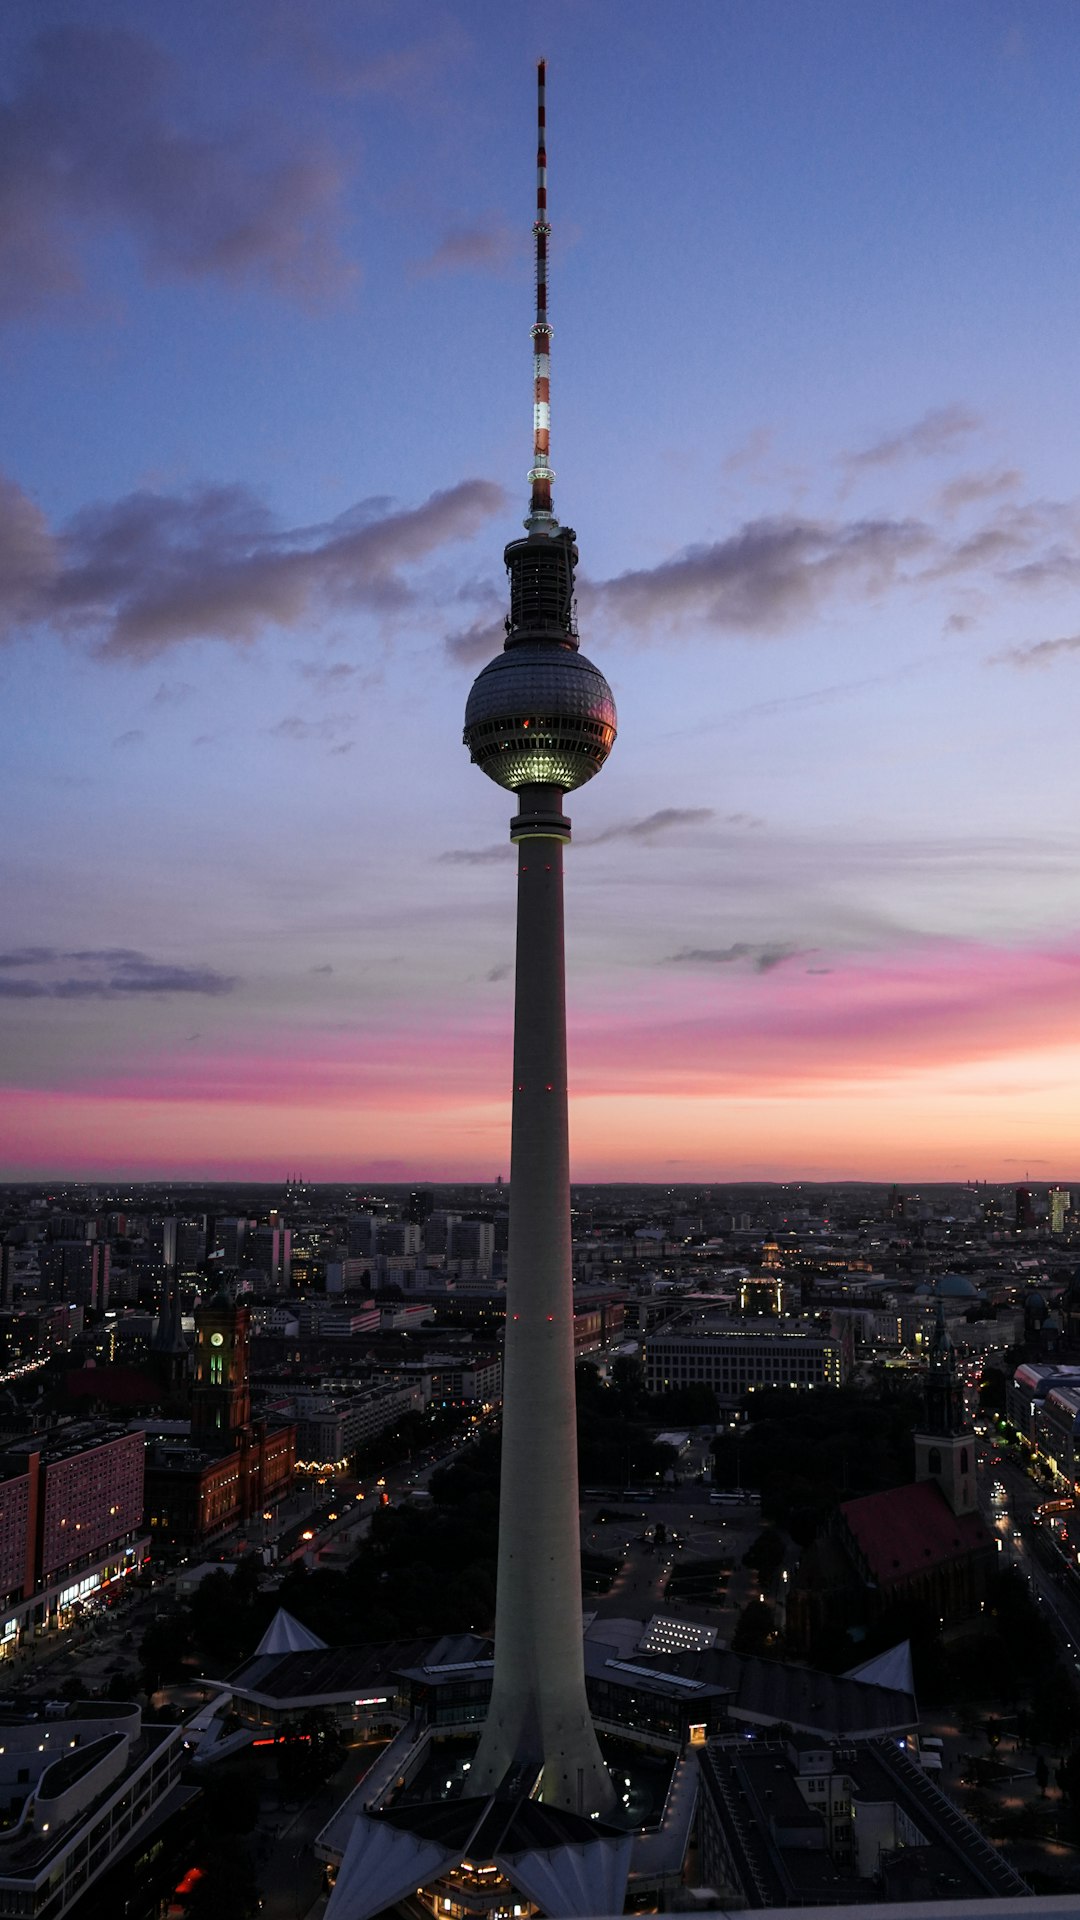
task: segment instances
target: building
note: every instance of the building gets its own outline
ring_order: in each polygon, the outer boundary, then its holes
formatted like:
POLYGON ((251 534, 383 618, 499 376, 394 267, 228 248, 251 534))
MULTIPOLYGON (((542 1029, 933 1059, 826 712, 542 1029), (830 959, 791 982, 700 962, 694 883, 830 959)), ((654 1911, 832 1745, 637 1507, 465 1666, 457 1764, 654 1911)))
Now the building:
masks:
POLYGON ((916 1483, 868 1495, 841 1504, 801 1560, 788 1603, 787 1624, 790 1643, 812 1648, 824 1629, 856 1631, 867 1623, 891 1616, 920 1617, 949 1632, 977 1620, 997 1559, 995 1542, 977 1507, 975 1435, 966 1413, 953 1347, 940 1306, 931 1344, 921 1426, 914 1434, 916 1483))
POLYGON ((290 1420, 252 1420, 249 1381, 250 1307, 220 1292, 196 1310, 191 1422, 188 1437, 174 1436, 148 1442, 146 1468, 146 1509, 149 1534, 156 1546, 186 1553, 252 1521, 256 1515, 274 1507, 290 1490, 294 1471, 296 1428, 290 1420))
POLYGON ((70 1617, 74 1607, 142 1565, 148 1543, 143 1529, 145 1444, 142 1432, 92 1424, 73 1424, 8 1444, 0 1460, 0 1578, 0 1652, 11 1652, 30 1629, 70 1617))
POLYGON ((1071 1387, 1080 1385, 1080 1366, 1023 1362, 1006 1383, 1006 1419, 1030 1443, 1037 1444, 1039 1439, 1039 1421, 1049 1390, 1056 1387, 1071 1387))
POLYGON ((1031 1894, 1025 1882, 929 1778, 918 1762, 887 1740, 836 1745, 802 1737, 779 1741, 722 1741, 709 1744, 701 1758, 699 1817, 700 1866, 702 1878, 723 1905, 754 1908, 856 1906, 864 1902, 1022 1898, 1031 1894))
POLYGON ((110 1251, 108 1243, 83 1239, 66 1239, 41 1247, 38 1256, 43 1287, 47 1300, 74 1304, 98 1312, 104 1312, 109 1302, 110 1251))
POLYGON ((357 1451, 408 1413, 421 1411, 426 1398, 419 1382, 379 1381, 359 1392, 318 1393, 299 1395, 292 1405, 296 1423, 296 1467, 298 1471, 344 1470, 357 1451))
POLYGON ((162 1248, 162 1261, 165 1266, 185 1275, 193 1276, 198 1274, 207 1254, 207 1222, 205 1216, 182 1217, 169 1215, 161 1222, 162 1248))
POLYGON ((144 1725, 138 1705, 86 1701, 56 1711, 50 1702, 43 1713, 5 1714, 0 1719, 0 1801, 6 1816, 0 1823, 0 1912, 27 1920, 57 1920, 81 1907, 90 1889, 124 1855, 133 1851, 139 1839, 179 1809, 192 1793, 180 1783, 186 1757, 183 1726, 144 1725))
POLYGON ((1050 1385, 1037 1418, 1037 1442, 1058 1479, 1073 1490, 1080 1478, 1080 1378, 1068 1382, 1059 1380, 1050 1385))
POLYGON ((256 1227, 254 1233, 245 1236, 243 1257, 245 1268, 259 1274, 264 1282, 261 1291, 272 1294, 288 1294, 291 1283, 291 1230, 284 1225, 272 1223, 256 1227))
POLYGON ((766 1387, 840 1387, 846 1375, 842 1340, 817 1328, 784 1322, 756 1323, 715 1320, 691 1329, 660 1330, 647 1336, 643 1351, 647 1391, 655 1394, 694 1384, 711 1386, 723 1408, 736 1408, 749 1392, 766 1387))

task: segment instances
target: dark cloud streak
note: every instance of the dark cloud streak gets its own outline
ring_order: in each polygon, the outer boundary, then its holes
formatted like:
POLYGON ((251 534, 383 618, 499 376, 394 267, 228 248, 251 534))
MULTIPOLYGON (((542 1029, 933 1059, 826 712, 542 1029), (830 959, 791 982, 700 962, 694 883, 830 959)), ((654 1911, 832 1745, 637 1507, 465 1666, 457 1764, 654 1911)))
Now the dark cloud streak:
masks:
POLYGON ((191 994, 213 997, 231 993, 239 980, 206 966, 180 966, 154 960, 134 948, 64 950, 51 947, 24 947, 0 953, 0 999, 113 999, 140 995, 191 994), (82 974, 51 977, 40 970, 78 964, 87 970, 82 974), (36 970, 31 977, 9 977, 29 968, 36 970))
POLYGON ((614 825, 598 833, 582 838, 581 844, 596 846, 619 840, 650 841, 660 834, 687 826, 702 825, 714 819, 714 810, 708 807, 694 808, 679 808, 669 807, 658 810, 643 818, 614 825))
POLYGON ((664 964, 682 964, 716 966, 736 965, 746 961, 753 972, 764 973, 771 971, 797 956, 800 950, 792 946, 738 942, 722 949, 684 948, 666 957, 664 964))

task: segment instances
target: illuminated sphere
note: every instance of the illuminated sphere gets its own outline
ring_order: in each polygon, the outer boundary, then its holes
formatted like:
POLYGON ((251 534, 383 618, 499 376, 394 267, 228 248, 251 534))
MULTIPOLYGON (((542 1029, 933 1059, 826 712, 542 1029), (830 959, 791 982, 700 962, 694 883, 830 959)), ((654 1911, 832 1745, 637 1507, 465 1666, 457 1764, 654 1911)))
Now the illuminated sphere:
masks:
POLYGON ((610 688, 600 671, 574 648, 543 641, 517 643, 496 657, 478 676, 468 697, 463 738, 473 762, 500 786, 513 790, 532 784, 552 785, 568 792, 581 786, 601 769, 616 738, 616 711, 610 688))

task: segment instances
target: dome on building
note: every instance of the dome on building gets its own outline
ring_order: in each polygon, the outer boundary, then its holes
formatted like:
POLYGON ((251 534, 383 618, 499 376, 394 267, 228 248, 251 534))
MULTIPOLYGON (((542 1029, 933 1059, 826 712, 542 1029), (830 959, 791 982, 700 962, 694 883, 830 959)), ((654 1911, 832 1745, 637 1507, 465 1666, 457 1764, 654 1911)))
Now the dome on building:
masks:
POLYGON ((952 1273, 939 1276, 934 1280, 924 1279, 916 1289, 917 1296, 927 1298, 936 1298, 948 1301, 972 1301, 980 1298, 978 1289, 966 1276, 952 1273))
POLYGON ((939 1277, 932 1290, 937 1296, 947 1300, 968 1300, 980 1298, 978 1289, 970 1279, 960 1274, 950 1273, 939 1277))
POLYGON ((497 783, 512 790, 531 784, 556 786, 568 792, 582 785, 602 768, 616 736, 616 711, 610 688, 601 672, 572 646, 527 640, 505 650, 481 671, 468 697, 463 738, 474 762, 497 783))

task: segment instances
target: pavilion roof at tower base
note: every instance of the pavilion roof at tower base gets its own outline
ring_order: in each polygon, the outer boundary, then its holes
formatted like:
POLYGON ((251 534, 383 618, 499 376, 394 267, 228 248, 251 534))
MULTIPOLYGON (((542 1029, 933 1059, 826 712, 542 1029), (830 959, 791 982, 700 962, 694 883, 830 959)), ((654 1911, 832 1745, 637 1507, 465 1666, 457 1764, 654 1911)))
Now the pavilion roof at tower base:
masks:
POLYGON ((486 1906, 500 1881, 552 1920, 622 1911, 633 1843, 631 1835, 600 1828, 598 1823, 523 1796, 463 1799, 356 1813, 324 1920, 366 1920, 409 1895, 439 1882, 456 1909, 469 1907, 472 1884, 486 1906))

